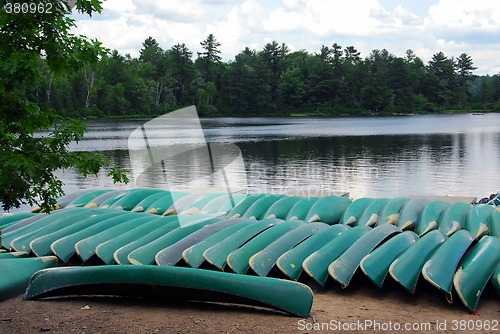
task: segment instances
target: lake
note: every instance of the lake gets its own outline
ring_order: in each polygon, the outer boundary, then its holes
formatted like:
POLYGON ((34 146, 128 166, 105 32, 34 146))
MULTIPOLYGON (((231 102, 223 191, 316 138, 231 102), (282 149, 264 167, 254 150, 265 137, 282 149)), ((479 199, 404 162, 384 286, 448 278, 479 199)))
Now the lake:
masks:
MULTIPOLYGON (((226 144, 216 152, 228 161, 242 158, 242 166, 226 170, 225 180, 238 187, 253 192, 283 193, 290 189, 309 189, 312 193, 316 191, 349 192, 352 197, 391 197, 415 195, 484 196, 500 191, 499 173, 500 161, 500 114, 487 114, 483 115, 461 114, 462 115, 334 118, 214 118, 200 119, 202 135, 215 153, 216 145, 226 144), (234 149, 242 151, 238 158, 234 149)), ((166 159, 160 164, 141 169, 141 176, 128 185, 114 185, 103 173, 98 177, 81 177, 72 170, 58 172, 67 193, 80 189, 102 187, 127 188, 137 186, 164 188, 186 185, 204 187, 221 186, 220 176, 203 174, 197 170, 211 170, 198 155, 184 152, 181 159, 166 159)), ((130 159, 129 148, 133 142, 128 139, 130 135, 148 121, 147 119, 89 121, 85 140, 71 146, 74 151, 100 152, 122 167, 131 170, 134 166, 130 159)), ((192 140, 193 133, 182 133, 174 127, 156 128, 151 133, 149 145, 165 145, 172 147, 192 140)))
MULTIPOLYGON (((417 195, 484 196, 500 190, 499 172, 500 160, 500 114, 464 115, 339 118, 219 118, 201 119, 202 131, 207 142, 233 144, 241 150, 245 168, 231 175, 233 181, 253 192, 283 192, 288 189, 303 188, 350 192, 352 197, 389 197, 417 195)), ((131 169, 128 136, 148 120, 101 120, 89 122, 86 138, 71 149, 85 151, 99 151, 124 168, 131 169)), ((175 180, 165 180, 159 168, 149 170, 146 178, 142 178, 140 186, 159 187, 185 183, 186 179, 193 179, 186 171, 195 164, 188 156, 180 166, 179 160, 167 168, 179 171, 175 175, 175 180)), ((66 184, 67 192, 82 188, 110 186, 109 179, 91 177, 86 179, 78 176, 71 170, 59 174, 66 184)), ((161 140, 171 143, 186 140, 175 129, 162 130, 161 140)), ((210 181, 202 180, 198 186, 211 185, 210 181)))

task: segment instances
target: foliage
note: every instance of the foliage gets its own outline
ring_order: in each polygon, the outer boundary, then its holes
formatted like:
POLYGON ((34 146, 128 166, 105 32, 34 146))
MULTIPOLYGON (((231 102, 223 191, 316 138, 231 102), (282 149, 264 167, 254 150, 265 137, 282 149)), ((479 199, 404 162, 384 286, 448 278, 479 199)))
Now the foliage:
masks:
MULTIPOLYGON (((86 127, 81 122, 72 120, 66 121, 52 112, 55 107, 71 116, 73 108, 71 96, 85 93, 72 88, 66 73, 76 74, 92 64, 103 65, 99 57, 104 52, 100 42, 71 34, 70 29, 76 25, 68 15, 71 10, 63 1, 33 1, 38 7, 37 11, 28 13, 7 12, 2 1, 0 11, 0 151, 2 158, 0 162, 0 200, 5 211, 25 203, 38 204, 47 212, 55 203, 55 198, 63 193, 62 182, 55 177, 54 172, 61 168, 75 168, 83 175, 96 174, 104 165, 109 167, 108 175, 115 181, 128 181, 125 172, 112 166, 109 160, 100 155, 70 152, 67 148, 71 142, 81 140, 86 127), (51 12, 37 5, 52 3, 51 12)), ((89 15, 102 10, 101 1, 93 0, 78 0, 76 10, 89 15)))

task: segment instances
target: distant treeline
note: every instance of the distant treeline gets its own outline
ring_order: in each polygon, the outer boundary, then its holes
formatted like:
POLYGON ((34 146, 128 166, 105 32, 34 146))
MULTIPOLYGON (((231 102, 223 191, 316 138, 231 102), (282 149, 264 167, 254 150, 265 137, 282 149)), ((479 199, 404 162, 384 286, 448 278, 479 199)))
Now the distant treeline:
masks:
POLYGON ((56 75, 50 71, 44 59, 40 59, 40 78, 34 84, 30 93, 42 109, 52 109, 62 116, 75 117, 112 117, 155 116, 194 103, 202 116, 311 115, 337 116, 344 115, 430 113, 467 110, 500 111, 500 74, 492 76, 475 76, 472 57, 464 53, 456 57, 449 57, 442 52, 436 53, 426 65, 411 49, 401 58, 384 50, 374 50, 364 60, 354 46, 343 47, 335 43, 330 46, 322 46, 319 51, 312 54, 303 50, 292 52, 286 44, 268 43, 259 51, 246 48, 228 62, 222 62, 220 55, 220 44, 211 33, 201 44, 203 49, 195 58, 185 44, 178 44, 165 51, 152 36, 145 40, 138 59, 115 51, 104 53, 98 64, 86 64, 81 71, 56 75))

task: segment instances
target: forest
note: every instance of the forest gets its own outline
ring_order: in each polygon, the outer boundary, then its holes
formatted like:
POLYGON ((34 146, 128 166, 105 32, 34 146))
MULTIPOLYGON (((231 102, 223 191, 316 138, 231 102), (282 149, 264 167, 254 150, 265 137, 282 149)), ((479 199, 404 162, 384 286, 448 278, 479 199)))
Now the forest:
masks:
POLYGON ((194 55, 182 42, 164 50, 152 36, 145 39, 138 58, 103 48, 97 62, 88 62, 80 69, 54 74, 43 57, 39 59, 39 78, 33 83, 28 94, 43 110, 51 110, 64 117, 152 117, 195 103, 201 116, 268 116, 283 115, 340 116, 463 112, 478 111, 485 112, 500 112, 500 75, 475 76, 473 59, 465 53, 452 57, 438 51, 426 65, 411 49, 402 57, 391 54, 387 49, 373 51, 364 59, 354 46, 342 46, 334 43, 330 46, 322 46, 314 54, 303 50, 292 52, 285 43, 271 42, 258 51, 247 47, 228 62, 223 62, 220 55, 221 45, 211 33, 201 44, 202 51, 194 55))

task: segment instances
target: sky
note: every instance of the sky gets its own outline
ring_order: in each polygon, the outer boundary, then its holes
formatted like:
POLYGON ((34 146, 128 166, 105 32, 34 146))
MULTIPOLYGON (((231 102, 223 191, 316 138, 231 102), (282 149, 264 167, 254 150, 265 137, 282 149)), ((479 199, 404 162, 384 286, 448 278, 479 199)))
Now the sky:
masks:
POLYGON ((442 50, 448 57, 459 57, 463 52, 471 56, 477 69, 474 73, 480 75, 492 75, 500 73, 500 0, 283 0, 258 1, 254 0, 105 0, 103 14, 90 17, 78 14, 74 15, 78 28, 73 32, 102 41, 105 47, 137 57, 144 41, 149 36, 155 38, 163 49, 168 49, 178 43, 185 43, 195 57, 202 49, 200 44, 211 32, 221 44, 220 49, 223 61, 230 61, 246 47, 259 51, 268 43, 274 41, 287 44, 292 51, 305 50, 313 54, 319 52, 322 45, 331 46, 334 42, 344 47, 353 46, 366 58, 373 49, 386 49, 396 56, 405 57, 406 50, 410 49, 427 64, 434 54, 442 50))

